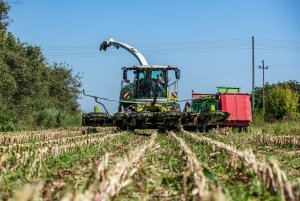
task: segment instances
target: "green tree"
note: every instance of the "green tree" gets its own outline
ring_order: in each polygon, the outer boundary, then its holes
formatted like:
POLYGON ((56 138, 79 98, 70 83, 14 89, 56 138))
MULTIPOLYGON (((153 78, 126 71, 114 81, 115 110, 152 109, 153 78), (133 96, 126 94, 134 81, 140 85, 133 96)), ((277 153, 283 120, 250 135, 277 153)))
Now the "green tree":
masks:
POLYGON ((66 67, 62 64, 53 64, 55 65, 51 68, 49 80, 49 93, 50 97, 54 98, 54 103, 56 108, 62 110, 73 113, 74 112, 78 112, 79 105, 78 105, 77 101, 79 97, 80 90, 78 89, 82 86, 80 81, 81 77, 78 75, 73 76, 72 69, 70 69, 66 67))
POLYGON ((281 83, 278 83, 279 85, 284 87, 287 86, 295 92, 296 92, 299 98, 298 103, 298 111, 300 114, 300 83, 298 81, 294 80, 289 80, 289 81, 281 83))
POLYGON ((6 1, 0 0, 0 49, 1 47, 0 51, 1 51, 4 44, 4 40, 8 24, 9 24, 9 19, 8 14, 10 9, 9 5, 5 2, 6 1))
POLYGON ((10 9, 9 5, 5 2, 6 1, 0 0, 0 30, 3 31, 1 30, 6 30, 7 27, 9 23, 9 19, 8 14, 10 9))
MULTIPOLYGON (((261 87, 256 87, 255 90, 255 109, 258 111, 262 111, 263 105, 263 88, 261 87)), ((265 90, 266 92, 269 87, 270 87, 268 83, 266 83, 265 86, 265 90)))
POLYGON ((13 34, 7 31, 7 27, 10 21, 8 16, 10 7, 5 1, 0 0, 0 92, 0 130, 12 130, 16 128, 31 129, 37 126, 46 128, 53 127, 73 125, 78 125, 78 122, 80 110, 77 102, 80 92, 79 88, 81 87, 80 76, 73 74, 72 70, 65 65, 61 64, 54 64, 51 66, 45 62, 45 58, 42 53, 40 47, 23 43, 19 39, 15 38, 13 34))
MULTIPOLYGON (((267 94, 269 89, 273 88, 278 85, 285 88, 285 87, 289 87, 293 92, 297 93, 298 97, 299 97, 298 106, 298 112, 300 112, 300 84, 298 81, 294 80, 290 80, 288 81, 283 82, 279 82, 276 84, 272 84, 266 83, 265 86, 265 93, 267 94)), ((263 105, 263 91, 262 87, 256 87, 255 90, 255 107, 258 112, 262 111, 263 105)))
POLYGON ((266 97, 266 117, 269 119, 274 119, 279 120, 284 118, 285 117, 296 117, 297 113, 298 101, 299 99, 297 93, 292 90, 288 85, 284 86, 276 85, 275 86, 269 89, 268 89, 266 97))

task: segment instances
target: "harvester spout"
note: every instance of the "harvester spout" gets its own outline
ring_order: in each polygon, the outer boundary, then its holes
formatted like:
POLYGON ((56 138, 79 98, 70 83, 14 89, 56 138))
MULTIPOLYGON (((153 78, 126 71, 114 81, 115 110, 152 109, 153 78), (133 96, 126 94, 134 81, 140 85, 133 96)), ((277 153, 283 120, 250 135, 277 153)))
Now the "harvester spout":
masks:
POLYGON ((120 47, 128 51, 129 52, 139 61, 140 65, 148 65, 148 63, 145 58, 138 50, 131 46, 127 44, 120 42, 116 41, 111 38, 111 39, 105 41, 104 40, 100 46, 100 51, 102 50, 106 51, 106 49, 112 45, 118 49, 120 47))

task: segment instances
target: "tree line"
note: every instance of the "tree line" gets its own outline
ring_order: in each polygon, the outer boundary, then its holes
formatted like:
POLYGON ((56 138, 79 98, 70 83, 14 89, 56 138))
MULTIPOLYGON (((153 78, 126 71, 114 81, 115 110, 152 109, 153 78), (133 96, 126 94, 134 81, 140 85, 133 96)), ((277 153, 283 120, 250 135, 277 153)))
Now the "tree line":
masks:
POLYGON ((79 105, 77 101, 79 97, 81 83, 79 74, 75 75, 69 67, 65 64, 60 63, 48 64, 44 56, 41 51, 40 47, 22 42, 6 29, 9 25, 10 21, 8 14, 10 9, 9 5, 5 1, 0 0, 0 131, 6 131, 18 129, 34 129, 40 127, 44 127, 48 128, 61 126, 78 125, 80 122, 80 112, 79 105))
MULTIPOLYGON (((300 83, 295 80, 289 80, 291 81, 281 82, 274 84, 266 83, 265 88, 265 120, 273 121, 274 120, 291 119, 300 118, 300 83)), ((263 106, 263 87, 255 87, 255 109, 254 113, 258 114, 262 114, 263 106)))

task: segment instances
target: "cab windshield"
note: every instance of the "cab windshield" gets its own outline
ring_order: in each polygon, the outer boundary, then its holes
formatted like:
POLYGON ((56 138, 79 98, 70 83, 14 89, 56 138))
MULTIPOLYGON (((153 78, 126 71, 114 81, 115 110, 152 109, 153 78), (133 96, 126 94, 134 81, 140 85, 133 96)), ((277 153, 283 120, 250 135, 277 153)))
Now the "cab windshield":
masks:
POLYGON ((154 98, 154 97, 157 92, 158 98, 166 98, 167 92, 166 87, 166 81, 167 79, 165 70, 151 70, 147 69, 149 70, 142 70, 138 71, 137 76, 137 94, 136 92, 137 97, 135 98, 154 98))

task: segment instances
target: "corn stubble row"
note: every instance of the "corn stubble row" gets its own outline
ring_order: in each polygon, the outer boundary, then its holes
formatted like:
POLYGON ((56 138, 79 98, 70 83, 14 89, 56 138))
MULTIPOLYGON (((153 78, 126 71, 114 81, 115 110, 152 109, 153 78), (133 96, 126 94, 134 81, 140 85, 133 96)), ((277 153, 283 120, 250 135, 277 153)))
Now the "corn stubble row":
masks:
POLYGON ((252 151, 250 150, 241 151, 231 146, 215 140, 208 138, 208 137, 196 135, 186 131, 183 131, 183 133, 194 140, 202 142, 211 147, 213 151, 218 151, 222 152, 223 151, 231 156, 231 167, 237 168, 238 164, 241 164, 246 167, 246 170, 250 173, 256 174, 263 184, 270 192, 274 194, 278 194, 282 195, 282 200, 290 200, 292 201, 300 199, 296 195, 298 194, 297 190, 293 192, 293 189, 291 184, 288 180, 285 172, 280 169, 278 165, 275 161, 268 161, 264 160, 262 161, 258 161, 252 151))
POLYGON ((22 132, 18 135, 15 134, 13 135, 6 134, 0 135, 0 145, 6 146, 4 145, 19 144, 28 143, 36 141, 42 141, 46 140, 59 139, 64 137, 68 137, 82 135, 82 130, 64 130, 62 131, 56 130, 52 131, 34 131, 22 132))
MULTIPOLYGON (((0 145, 4 145, 19 144, 28 143, 36 141, 43 141, 48 140, 59 139, 67 137, 79 136, 87 133, 87 129, 85 128, 70 128, 68 129, 44 130, 40 131, 23 131, 11 133, 0 133, 0 145)), ((93 132, 106 132, 111 130, 111 128, 105 127, 103 128, 98 128, 93 132)))
POLYGON ((109 167, 109 158, 110 154, 105 154, 98 167, 94 178, 92 178, 93 182, 89 182, 90 184, 87 188, 83 193, 68 194, 62 199, 65 201, 74 200, 72 201, 82 200, 86 201, 93 200, 99 200, 103 201, 112 199, 126 186, 131 183, 131 178, 138 170, 137 164, 145 159, 145 151, 148 149, 154 150, 159 148, 159 145, 154 142, 157 136, 156 132, 152 135, 150 140, 145 142, 143 145, 138 147, 121 158, 116 159, 116 161, 112 167, 109 167))
POLYGON ((112 140, 120 136, 125 134, 125 132, 110 134, 88 137, 88 134, 86 139, 82 140, 81 139, 74 142, 61 145, 51 145, 27 151, 24 151, 20 153, 13 154, 7 153, 3 153, 0 157, 0 179, 2 174, 11 171, 15 170, 19 166, 30 167, 30 175, 33 175, 38 172, 42 165, 42 163, 46 158, 47 155, 56 156, 61 155, 59 154, 70 152, 80 147, 87 146, 96 145, 100 145, 105 142, 112 140), (11 159, 16 161, 14 165, 10 164, 11 159))
POLYGON ((184 173, 184 175, 189 175, 189 173, 192 173, 194 183, 195 187, 192 192, 194 199, 199 200, 216 200, 220 201, 227 200, 229 199, 223 194, 222 190, 219 185, 212 183, 206 179, 206 178, 203 172, 203 165, 199 162, 195 153, 193 153, 187 145, 182 138, 177 137, 174 132, 170 133, 173 139, 178 143, 180 148, 183 150, 186 155, 187 159, 187 173, 184 173))
POLYGON ((214 130, 214 134, 215 134, 219 137, 226 139, 231 138, 235 141, 245 142, 249 142, 265 144, 270 145, 278 145, 282 147, 285 147, 300 148, 300 138, 299 136, 289 135, 276 136, 268 134, 256 133, 251 134, 244 136, 237 135, 237 133, 231 132, 228 130, 214 130), (229 136, 228 134, 229 131, 229 136))
POLYGON ((81 135, 69 136, 56 139, 41 140, 41 141, 25 143, 20 144, 16 143, 10 144, 11 145, 0 146, 0 150, 3 152, 8 152, 12 151, 16 153, 21 153, 19 152, 26 151, 36 149, 37 145, 39 147, 41 147, 58 146, 66 144, 75 143, 78 141, 96 138, 100 137, 100 136, 108 133, 110 132, 102 132, 98 133, 85 135, 81 135))
POLYGON ((280 136, 262 135, 252 135, 249 139, 254 142, 265 143, 269 145, 273 145, 275 144, 285 146, 290 146, 294 148, 300 148, 300 137, 292 136, 280 136))
MULTIPOLYGON (((34 184, 25 184, 20 190, 15 193, 12 199, 14 201, 22 201, 37 200, 50 199, 52 197, 45 197, 45 195, 43 195, 44 189, 45 188, 51 188, 48 184, 47 187, 43 181, 39 181, 38 183, 34 184)), ((122 152, 126 150, 127 151, 131 148, 132 148, 133 144, 138 144, 143 140, 140 138, 136 139, 134 139, 124 146, 122 146, 122 152)), ((120 150, 118 149, 104 155, 102 161, 99 165, 103 163, 107 164, 109 158, 113 158, 120 150)), ((98 171, 95 171, 95 169, 94 162, 93 162, 89 164, 83 164, 84 168, 88 168, 84 171, 90 173, 94 172, 98 175, 98 171)), ((78 183, 76 182, 85 183, 89 183, 96 182, 94 181, 96 177, 88 177, 89 178, 79 177, 81 178, 75 182, 78 183)), ((61 200, 67 200, 71 198, 72 197, 76 198, 74 197, 78 194, 67 194, 63 199, 63 196, 61 200)), ((100 177, 98 176, 97 176, 98 179, 100 177)), ((96 168, 96 170, 98 169, 100 168, 96 168)))

